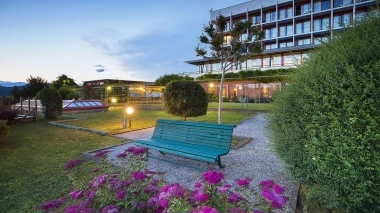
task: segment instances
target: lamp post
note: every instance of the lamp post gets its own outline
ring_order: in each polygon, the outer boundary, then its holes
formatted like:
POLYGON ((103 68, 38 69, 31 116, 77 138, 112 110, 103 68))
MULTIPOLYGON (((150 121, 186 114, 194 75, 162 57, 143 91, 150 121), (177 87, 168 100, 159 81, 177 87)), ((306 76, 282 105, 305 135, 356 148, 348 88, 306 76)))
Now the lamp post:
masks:
POLYGON ((130 128, 131 128, 131 115, 134 111, 135 110, 131 107, 127 107, 126 109, 127 117, 124 116, 122 120, 123 125, 123 129, 130 128), (128 119, 128 127, 126 124, 127 122, 126 122, 128 119))

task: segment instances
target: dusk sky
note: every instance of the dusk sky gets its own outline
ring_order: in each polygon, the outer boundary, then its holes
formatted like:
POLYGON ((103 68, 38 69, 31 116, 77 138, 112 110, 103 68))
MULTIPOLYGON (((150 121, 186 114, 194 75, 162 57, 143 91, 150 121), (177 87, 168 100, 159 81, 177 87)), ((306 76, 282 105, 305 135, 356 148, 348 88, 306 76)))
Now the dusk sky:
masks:
POLYGON ((245 2, 246 0, 116 0, 109 1, 89 0, 47 0, 43 1, 31 0, 0 0, 0 81, 23 82, 31 75, 35 77, 39 76, 50 82, 63 73, 80 84, 85 80, 108 79, 135 80, 152 81, 165 74, 196 71, 198 67, 184 63, 184 61, 197 59, 194 49, 199 43, 198 38, 202 31, 202 25, 208 23, 210 16, 209 9, 219 9, 245 2))

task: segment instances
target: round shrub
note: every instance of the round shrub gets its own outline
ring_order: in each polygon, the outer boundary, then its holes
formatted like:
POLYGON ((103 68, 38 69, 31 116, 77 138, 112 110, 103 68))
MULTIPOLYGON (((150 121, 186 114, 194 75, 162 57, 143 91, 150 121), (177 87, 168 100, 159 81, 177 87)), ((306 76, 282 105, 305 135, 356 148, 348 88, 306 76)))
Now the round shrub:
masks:
POLYGON ((40 91, 39 94, 39 98, 43 107, 43 112, 45 116, 45 119, 56 119, 58 115, 62 114, 62 98, 61 96, 56 89, 46 87, 40 91))
POLYGON ((168 83, 163 93, 162 102, 163 109, 168 113, 174 115, 183 117, 185 121, 187 117, 195 117, 199 116, 206 115, 208 106, 208 96, 202 86, 196 82, 192 81, 173 81, 168 83))
POLYGON ((9 131, 9 127, 7 125, 7 120, 0 120, 0 140, 4 138, 8 135, 9 131))
POLYGON ((269 119, 269 124, 271 131, 270 141, 275 152, 284 162, 288 171, 294 179, 307 187, 309 192, 309 196, 314 196, 329 208, 334 209, 339 209, 345 212, 380 212, 380 122, 380 16, 372 16, 341 32, 334 32, 334 39, 322 45, 310 54, 310 58, 302 66, 297 69, 297 74, 286 88, 274 95, 273 109, 269 119))

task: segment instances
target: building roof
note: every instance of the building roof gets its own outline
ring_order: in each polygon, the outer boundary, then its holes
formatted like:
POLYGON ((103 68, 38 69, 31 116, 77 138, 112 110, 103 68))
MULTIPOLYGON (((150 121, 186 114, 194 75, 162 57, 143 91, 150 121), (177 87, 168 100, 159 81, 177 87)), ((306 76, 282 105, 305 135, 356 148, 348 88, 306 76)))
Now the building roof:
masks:
POLYGON ((114 84, 129 84, 127 85, 135 84, 139 84, 152 85, 156 84, 154 82, 138 81, 132 80, 128 80, 110 79, 101 79, 97 80, 83 81, 83 85, 97 85, 114 84))

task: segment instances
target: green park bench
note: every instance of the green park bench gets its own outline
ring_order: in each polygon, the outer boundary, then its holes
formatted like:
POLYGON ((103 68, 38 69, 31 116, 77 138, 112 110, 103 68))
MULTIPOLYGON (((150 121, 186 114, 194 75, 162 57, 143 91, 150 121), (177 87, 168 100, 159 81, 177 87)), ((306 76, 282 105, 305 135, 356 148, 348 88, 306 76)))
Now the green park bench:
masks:
POLYGON ((153 135, 151 139, 145 140, 140 139, 135 141, 135 146, 157 150, 163 154, 167 153, 179 156, 217 164, 221 168, 225 168, 221 163, 220 157, 229 153, 234 125, 230 124, 219 124, 209 123, 159 119, 157 120, 153 135))

